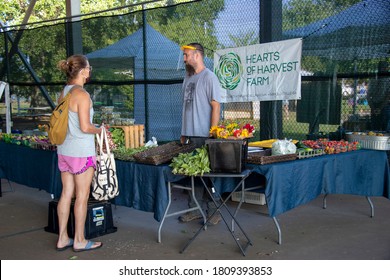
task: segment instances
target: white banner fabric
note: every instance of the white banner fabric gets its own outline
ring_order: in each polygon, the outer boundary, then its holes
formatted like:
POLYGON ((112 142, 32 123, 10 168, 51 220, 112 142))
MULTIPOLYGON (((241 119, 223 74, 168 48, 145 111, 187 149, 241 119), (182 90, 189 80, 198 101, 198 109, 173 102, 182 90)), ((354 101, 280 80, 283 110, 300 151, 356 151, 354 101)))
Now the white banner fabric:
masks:
POLYGON ((261 101, 286 100, 293 100, 301 98, 301 68, 302 38, 294 39, 261 44, 252 45, 243 47, 218 50, 214 53, 214 71, 220 81, 222 89, 221 98, 221 103, 236 102, 261 101))

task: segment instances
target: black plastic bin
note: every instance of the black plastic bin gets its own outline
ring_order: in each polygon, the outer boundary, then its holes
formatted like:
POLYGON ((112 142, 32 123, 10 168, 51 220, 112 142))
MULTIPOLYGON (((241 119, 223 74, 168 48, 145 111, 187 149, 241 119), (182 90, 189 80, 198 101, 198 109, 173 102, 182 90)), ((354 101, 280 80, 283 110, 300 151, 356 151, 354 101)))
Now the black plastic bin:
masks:
MULTIPOLYGON (((85 238, 89 239, 118 231, 117 229, 113 224, 113 220, 111 203, 107 201, 98 201, 90 200, 88 203, 87 216, 85 226, 85 238)), ((45 227, 45 231, 58 234, 59 232, 58 220, 57 211, 58 200, 54 200, 49 202, 48 226, 45 227)), ((75 228, 74 209, 74 202, 73 200, 71 207, 70 215, 67 226, 68 230, 68 234, 70 237, 74 237, 75 228)))
POLYGON ((245 168, 248 151, 248 139, 206 139, 206 145, 208 149, 211 171, 215 173, 241 173, 245 168))

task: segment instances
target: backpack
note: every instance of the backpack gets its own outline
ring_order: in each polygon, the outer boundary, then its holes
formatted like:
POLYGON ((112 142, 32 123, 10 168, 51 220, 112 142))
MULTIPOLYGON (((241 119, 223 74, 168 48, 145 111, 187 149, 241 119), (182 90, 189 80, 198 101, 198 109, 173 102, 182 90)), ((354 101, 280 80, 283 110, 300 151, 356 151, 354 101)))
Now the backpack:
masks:
POLYGON ((48 135, 50 142, 54 145, 58 145, 62 144, 65 140, 67 132, 68 126, 68 121, 69 101, 71 96, 71 92, 76 88, 81 87, 75 84, 69 91, 67 95, 62 99, 53 111, 50 117, 48 135))

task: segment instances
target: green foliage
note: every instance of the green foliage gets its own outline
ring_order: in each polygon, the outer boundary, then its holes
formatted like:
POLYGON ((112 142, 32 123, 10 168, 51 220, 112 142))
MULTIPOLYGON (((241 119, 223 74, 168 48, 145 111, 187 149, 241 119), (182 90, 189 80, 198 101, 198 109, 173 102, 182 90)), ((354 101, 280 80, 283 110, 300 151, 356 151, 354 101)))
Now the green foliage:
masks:
POLYGON ((296 28, 304 26, 311 23, 331 16, 330 11, 334 11, 334 14, 339 12, 342 10, 347 8, 356 3, 361 2, 360 0, 337 0, 333 1, 325 0, 291 0, 284 3, 283 6, 283 30, 287 30, 296 28))
POLYGON ((206 49, 206 56, 213 57, 213 52, 207 49, 215 50, 217 44, 217 40, 214 34, 215 32, 215 27, 213 22, 216 18, 218 14, 224 7, 224 0, 206 0, 186 5, 173 6, 167 9, 161 9, 154 11, 148 13, 148 21, 158 23, 158 25, 151 25, 167 37, 180 45, 187 44, 193 42, 201 42, 206 49))
POLYGON ((229 34, 228 36, 229 38, 232 42, 232 46, 221 46, 221 48, 236 47, 248 46, 249 45, 258 44, 259 42, 259 40, 255 32, 256 31, 250 31, 246 33, 240 33, 240 34, 236 36, 229 34))
POLYGON ((193 176, 202 175, 211 171, 207 149, 204 145, 203 147, 195 149, 195 151, 188 153, 182 153, 172 159, 172 163, 170 165, 173 174, 180 174, 189 176, 193 176))
POLYGON ((142 146, 143 147, 133 148, 127 148, 123 146, 121 146, 119 147, 113 151, 115 159, 119 160, 128 161, 134 161, 134 159, 133 155, 137 153, 142 152, 148 149, 148 147, 142 146))
MULTIPOLYGON (((214 49, 217 43, 215 38, 213 21, 224 4, 224 0, 208 0, 188 5, 179 5, 168 8, 156 8, 166 5, 176 4, 191 1, 185 0, 172 0, 149 3, 143 6, 134 4, 146 2, 139 0, 86 0, 81 2, 81 14, 88 14, 81 17, 81 26, 82 46, 84 54, 106 47, 133 33, 143 25, 143 15, 145 14, 148 23, 165 36, 181 45, 193 41, 201 41, 207 48, 214 49), (126 5, 130 7, 115 11, 106 11, 113 8, 122 7, 126 5), (90 13, 107 10, 96 15, 90 13), (142 7, 147 9, 144 14, 142 7), (118 15, 113 17, 108 15, 118 15)), ((66 34, 64 20, 66 13, 65 1, 47 0, 39 0, 35 5, 27 23, 40 23, 27 26, 22 35, 18 47, 21 52, 26 55, 33 69, 41 82, 54 83, 63 83, 65 78, 62 72, 57 69, 57 62, 66 58, 67 52, 66 34), (43 22, 56 19, 59 21, 51 22, 43 22)), ((94 86, 88 83, 87 88, 92 97, 100 91, 104 102, 96 102, 105 105, 113 105, 114 99, 120 95, 121 111, 133 112, 134 100, 134 89, 131 83, 134 78, 130 69, 118 69, 107 67, 103 70, 93 65, 92 81, 108 82, 107 85, 94 86), (129 84, 121 86, 111 86, 112 81, 125 82, 129 80, 129 84)), ((0 4, 0 20, 9 26, 21 24, 29 7, 29 1, 15 0, 3 0, 0 4)), ((35 82, 18 55, 13 55, 10 61, 11 67, 9 82, 35 82)), ((36 98, 39 92, 37 88, 19 86, 12 89, 15 95, 36 98)), ((58 98, 61 86, 53 87, 54 92, 49 92, 54 101, 58 98)), ((5 52, 4 40, 0 41, 0 56, 5 52)), ((207 56, 212 57, 213 53, 208 51, 207 56)), ((3 66, 4 60, 1 60, 0 66, 3 66)), ((15 38, 15 32, 10 35, 15 38)), ((6 73, 0 73, 0 78, 6 73)))
POLYGON ((123 129, 119 128, 118 128, 112 127, 114 128, 110 128, 110 132, 111 132, 112 139, 114 143, 117 147, 125 146, 125 135, 123 129))
MULTIPOLYGON (((289 30, 304 26, 329 17, 334 15, 362 1, 359 0, 336 0, 332 1, 326 0, 290 0, 283 3, 283 30, 289 30)), ((373 60, 356 61, 356 66, 350 61, 346 62, 342 60, 334 61, 329 61, 329 59, 317 57, 312 57, 304 56, 302 59, 302 68, 307 71, 324 74, 331 75, 333 74, 335 69, 337 69, 338 73, 355 73, 357 68, 359 72, 370 72, 370 69, 375 69, 373 60)))

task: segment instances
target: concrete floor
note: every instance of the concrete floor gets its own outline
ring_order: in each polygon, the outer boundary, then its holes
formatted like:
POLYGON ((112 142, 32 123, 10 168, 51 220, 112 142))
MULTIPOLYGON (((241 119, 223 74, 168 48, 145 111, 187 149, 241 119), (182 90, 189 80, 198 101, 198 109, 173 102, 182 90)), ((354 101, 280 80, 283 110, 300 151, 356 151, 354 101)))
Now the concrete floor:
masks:
MULTIPOLYGON (((50 194, 40 190, 12 183, 13 192, 6 180, 2 179, 3 195, 0 199, 0 260, 64 260, 69 259, 94 260, 258 260, 390 260, 390 201, 382 197, 372 197, 376 213, 371 219, 369 204, 364 197, 348 195, 330 195, 327 199, 327 209, 322 209, 322 196, 310 203, 292 210, 279 216, 278 220, 282 230, 282 245, 277 244, 277 232, 273 221, 267 214, 267 207, 245 203, 239 213, 239 220, 254 244, 248 247, 246 256, 242 255, 228 231, 224 223, 209 227, 207 231, 203 231, 184 253, 179 252, 200 226, 199 220, 184 224, 179 222, 176 217, 167 218, 162 231, 162 243, 157 243, 157 232, 159 224, 153 217, 152 213, 143 212, 127 207, 113 206, 113 221, 118 231, 95 238, 105 243, 101 249, 89 252, 75 253, 70 249, 59 253, 55 249, 57 235, 43 230, 48 224, 48 204, 51 199, 50 194)), ((173 207, 177 209, 186 207, 186 197, 181 190, 175 190, 173 207)), ((229 207, 234 208, 237 202, 229 202, 229 207)))

